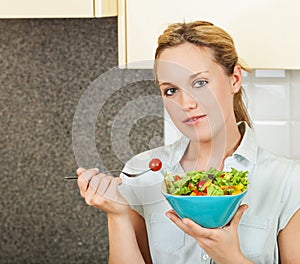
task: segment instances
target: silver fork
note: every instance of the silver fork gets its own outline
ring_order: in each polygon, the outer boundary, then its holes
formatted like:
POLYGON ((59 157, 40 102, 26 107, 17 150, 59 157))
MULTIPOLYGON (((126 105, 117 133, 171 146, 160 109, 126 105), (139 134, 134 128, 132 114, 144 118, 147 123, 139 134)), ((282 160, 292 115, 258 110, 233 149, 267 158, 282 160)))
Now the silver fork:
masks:
MULTIPOLYGON (((142 172, 133 174, 134 173, 128 173, 121 170, 117 170, 107 171, 103 173, 110 173, 115 172, 122 173, 127 176, 130 177, 136 177, 141 175, 151 170, 150 168, 142 172)), ((63 178, 66 180, 74 180, 76 179, 77 181, 78 177, 79 176, 67 176, 63 178)))

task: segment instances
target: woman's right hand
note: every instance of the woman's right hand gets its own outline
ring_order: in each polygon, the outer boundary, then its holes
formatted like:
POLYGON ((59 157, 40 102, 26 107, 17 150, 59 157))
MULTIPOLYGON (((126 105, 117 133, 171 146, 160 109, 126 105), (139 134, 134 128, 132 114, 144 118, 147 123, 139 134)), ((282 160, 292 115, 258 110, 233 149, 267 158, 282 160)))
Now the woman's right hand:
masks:
POLYGON ((78 181, 78 185, 81 195, 85 200, 87 204, 98 208, 110 214, 114 214, 118 215, 125 214, 129 214, 129 206, 126 200, 123 198, 118 189, 118 187, 123 181, 118 177, 109 176, 105 174, 99 173, 98 169, 91 169, 77 168, 78 181))

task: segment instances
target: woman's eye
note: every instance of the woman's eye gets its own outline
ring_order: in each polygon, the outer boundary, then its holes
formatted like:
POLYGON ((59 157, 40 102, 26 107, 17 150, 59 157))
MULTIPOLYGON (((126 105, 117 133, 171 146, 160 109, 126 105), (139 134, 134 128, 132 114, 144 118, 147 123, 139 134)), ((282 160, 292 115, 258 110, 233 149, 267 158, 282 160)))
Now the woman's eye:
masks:
POLYGON ((178 89, 176 88, 169 88, 164 91, 164 95, 169 96, 170 96, 176 93, 178 89))
POLYGON ((205 86, 205 84, 206 86, 208 82, 204 80, 199 80, 193 83, 195 84, 193 86, 197 88, 200 88, 205 86))

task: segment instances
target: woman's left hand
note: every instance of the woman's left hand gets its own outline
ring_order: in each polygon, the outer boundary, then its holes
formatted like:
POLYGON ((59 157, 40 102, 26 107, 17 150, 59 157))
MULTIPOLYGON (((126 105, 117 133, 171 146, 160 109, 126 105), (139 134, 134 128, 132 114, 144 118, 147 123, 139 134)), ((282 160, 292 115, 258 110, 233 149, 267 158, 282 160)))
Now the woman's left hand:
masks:
POLYGON ((244 212, 248 207, 247 205, 241 205, 237 211, 235 215, 229 224, 222 228, 210 229, 202 227, 191 220, 186 218, 180 219, 174 210, 169 210, 166 214, 176 225, 186 233, 194 238, 202 249, 216 262, 219 264, 236 263, 250 263, 242 253, 240 247, 238 235, 238 225, 242 216, 244 212))

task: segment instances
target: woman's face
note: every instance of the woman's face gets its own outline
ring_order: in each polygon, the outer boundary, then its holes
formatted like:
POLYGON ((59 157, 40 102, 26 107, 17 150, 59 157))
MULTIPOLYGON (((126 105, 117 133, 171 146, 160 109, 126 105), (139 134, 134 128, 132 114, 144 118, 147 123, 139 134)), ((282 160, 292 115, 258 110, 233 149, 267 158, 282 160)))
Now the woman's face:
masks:
POLYGON ((233 108, 233 95, 239 91, 241 84, 241 71, 240 67, 236 66, 234 72, 231 76, 227 76, 221 66, 215 62, 213 56, 208 48, 200 48, 195 45, 189 43, 185 43, 180 45, 165 49, 160 55, 157 65, 156 72, 160 90, 162 95, 165 107, 177 128, 186 136, 192 140, 205 142, 211 140, 223 130, 236 123, 233 108))

